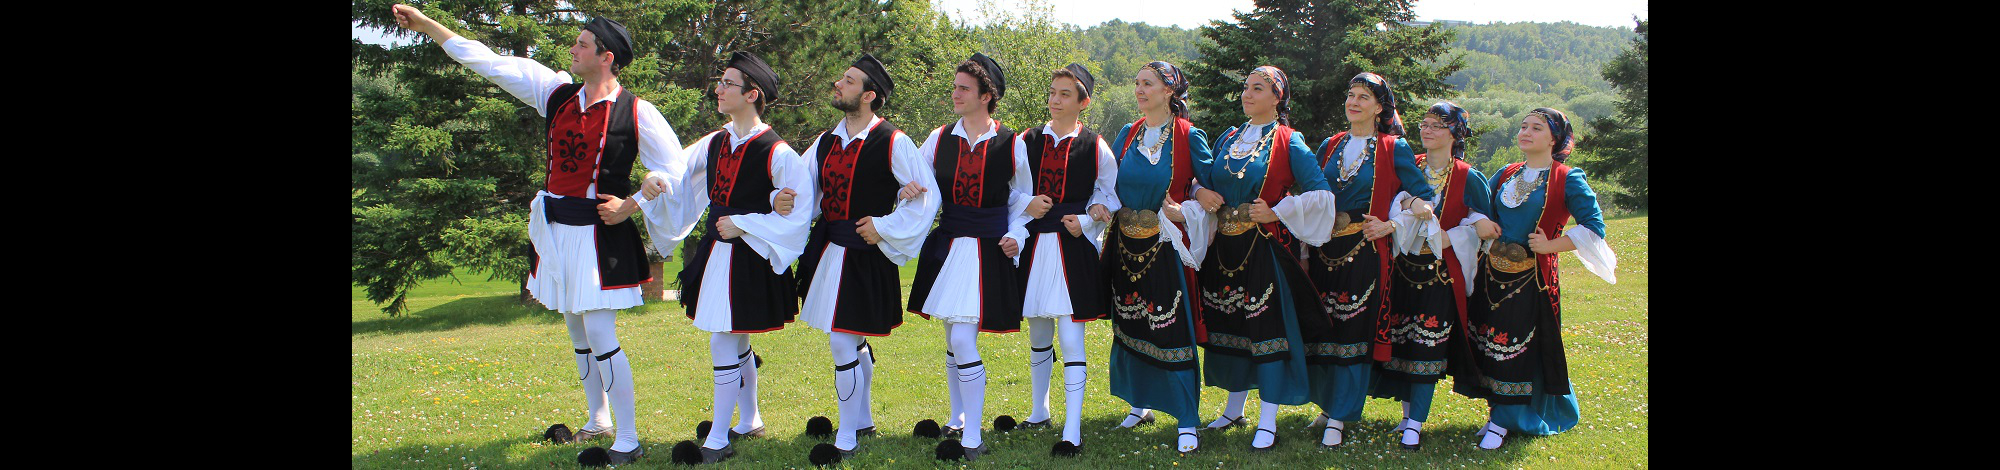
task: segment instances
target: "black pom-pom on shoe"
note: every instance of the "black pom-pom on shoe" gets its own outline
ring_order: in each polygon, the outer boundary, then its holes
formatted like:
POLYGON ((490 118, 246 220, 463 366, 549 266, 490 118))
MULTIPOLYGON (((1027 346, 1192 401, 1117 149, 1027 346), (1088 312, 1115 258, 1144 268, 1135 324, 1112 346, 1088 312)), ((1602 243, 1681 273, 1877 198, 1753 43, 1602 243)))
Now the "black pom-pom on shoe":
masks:
POLYGON ((702 458, 698 448, 700 447, 692 441, 685 440, 676 444, 673 448, 670 454, 670 460, 674 463, 693 465, 698 464, 702 462, 702 458))
POLYGON ((994 419, 994 430, 1000 432, 1007 432, 1016 428, 1017 424, 1016 420, 1009 415, 1002 415, 994 419))
POLYGON ((833 444, 827 443, 820 443, 812 448, 809 454, 809 462, 816 466, 823 466, 840 461, 842 457, 840 451, 833 444))
POLYGON ((955 439, 947 439, 940 442, 935 449, 935 455, 938 460, 961 460, 965 455, 964 448, 959 440, 955 439))
POLYGON ((1080 454, 1081 447, 1065 440, 1061 440, 1053 446, 1051 454, 1053 456, 1065 457, 1074 456, 1080 454))
POLYGON ((816 416, 808 420, 805 431, 808 436, 819 438, 826 438, 831 436, 834 431, 831 420, 823 416, 816 416))
POLYGON ((702 421, 696 426, 695 431, 696 439, 701 440, 706 440, 708 435, 712 428, 712 421, 705 420, 702 421))
POLYGON ((938 438, 941 434, 941 429, 936 421, 929 419, 925 419, 916 424, 913 432, 917 437, 932 438, 938 438))
POLYGON ((559 423, 551 426, 545 432, 543 437, 548 440, 555 443, 566 443, 573 440, 573 432, 564 424, 559 423))
POLYGON ((609 461, 609 453, 607 449, 600 447, 592 447, 581 452, 577 458, 579 464, 588 467, 597 466, 599 467, 608 465, 609 461))

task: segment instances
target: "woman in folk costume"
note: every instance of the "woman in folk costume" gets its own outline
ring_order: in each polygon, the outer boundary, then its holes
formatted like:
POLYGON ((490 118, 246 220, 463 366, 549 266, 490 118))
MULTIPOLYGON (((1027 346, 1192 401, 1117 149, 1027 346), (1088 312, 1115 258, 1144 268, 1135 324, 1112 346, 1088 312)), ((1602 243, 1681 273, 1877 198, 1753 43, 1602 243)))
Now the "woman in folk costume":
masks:
POLYGON ((1561 292, 1557 272, 1557 252, 1574 251, 1586 270, 1615 285, 1616 258, 1606 242, 1602 213, 1583 170, 1564 164, 1573 146, 1573 128, 1563 113, 1549 108, 1537 108, 1524 117, 1516 140, 1526 159, 1499 170, 1491 183, 1495 201, 1492 216, 1500 225, 1500 235, 1483 259, 1467 309, 1474 367, 1454 372, 1454 393, 1487 400, 1491 410, 1489 421, 1480 432, 1480 449, 1497 449, 1511 431, 1548 436, 1571 428, 1579 421, 1579 408, 1571 387, 1561 335, 1561 292), (1584 230, 1564 230, 1565 221, 1572 219, 1584 230))
POLYGON ((1198 450, 1197 423, 1200 381, 1196 344, 1205 338, 1193 288, 1199 286, 1193 270, 1198 268, 1212 230, 1193 228, 1213 225, 1207 218, 1221 200, 1212 200, 1213 207, 1192 199, 1190 191, 1198 161, 1211 158, 1208 136, 1187 120, 1187 79, 1177 67, 1161 60, 1146 64, 1134 75, 1135 101, 1143 117, 1123 127, 1112 142, 1119 158, 1116 194, 1123 207, 1116 212, 1104 256, 1109 288, 1112 295, 1114 341, 1108 362, 1110 393, 1134 407, 1119 425, 1123 429, 1154 421, 1153 409, 1174 416, 1178 421, 1177 450, 1183 454, 1198 450))
MULTIPOLYGON (((805 154, 811 175, 816 175, 819 205, 803 206, 815 223, 798 269, 801 315, 807 325, 828 333, 840 420, 832 445, 842 458, 854 454, 858 436, 876 434, 870 409, 874 354, 866 338, 886 336, 902 324, 903 310, 898 267, 916 256, 940 204, 937 191, 920 191, 921 200, 899 206, 897 188, 909 183, 926 188, 936 184, 915 143, 894 124, 875 114, 890 98, 894 85, 880 59, 865 53, 832 84, 830 104, 845 115, 830 131, 819 136, 805 154)), ((832 427, 816 416, 806 427, 811 435, 832 427)))
POLYGON ((717 110, 733 119, 722 128, 697 140, 684 151, 690 158, 683 186, 690 196, 673 201, 675 226, 688 227, 703 214, 704 236, 686 248, 688 256, 680 274, 683 304, 696 329, 710 332, 710 354, 713 378, 714 423, 725 426, 740 408, 740 420, 726 432, 709 432, 697 455, 684 451, 685 445, 676 446, 674 460, 689 463, 713 463, 733 456, 732 436, 762 436, 764 429, 757 405, 757 359, 749 343, 749 334, 781 330, 798 312, 790 264, 802 253, 807 237, 809 211, 792 210, 794 204, 812 205, 814 192, 808 164, 759 117, 763 108, 776 99, 777 76, 765 62, 749 52, 735 52, 714 89, 717 110))
POLYGON ((1463 160, 1465 141, 1472 134, 1465 109, 1449 102, 1439 102, 1430 107, 1422 118, 1420 134, 1427 153, 1415 156, 1436 196, 1410 204, 1412 208, 1400 211, 1393 220, 1400 229, 1393 236, 1397 256, 1391 277, 1392 312, 1390 328, 1391 359, 1381 363, 1370 396, 1403 401, 1403 422, 1396 428, 1403 449, 1420 450, 1422 425, 1427 419, 1438 379, 1450 368, 1471 358, 1465 339, 1466 297, 1471 291, 1481 240, 1497 237, 1497 226, 1484 215, 1491 212, 1490 193, 1483 175, 1463 160))
POLYGON ((980 433, 987 377, 977 346, 977 332, 1005 333, 1019 331, 1023 299, 1015 270, 1022 241, 1027 238, 1025 209, 1033 186, 1026 160, 1011 151, 1015 133, 989 117, 1004 93, 1006 80, 999 65, 981 52, 957 65, 951 96, 954 111, 962 119, 934 130, 919 150, 930 161, 943 202, 938 224, 923 243, 907 309, 925 318, 942 320, 947 336, 947 386, 952 408, 945 427, 953 434, 962 434, 962 440, 950 439, 940 443, 939 458, 975 460, 988 449, 980 433))
POLYGON ((573 435, 562 423, 552 426, 544 435, 553 440, 571 442, 616 434, 609 449, 594 447, 578 455, 581 464, 627 463, 644 456, 635 425, 635 401, 629 364, 615 333, 615 311, 643 304, 639 285, 649 281, 638 231, 626 219, 643 208, 654 243, 670 247, 688 232, 655 221, 666 201, 682 197, 672 189, 685 162, 677 135, 652 103, 637 98, 619 85, 616 74, 634 58, 631 36, 621 23, 597 17, 584 26, 570 48, 571 71, 557 72, 532 59, 498 55, 480 42, 461 37, 409 5, 392 6, 399 26, 422 33, 440 45, 450 57, 494 83, 547 118, 550 139, 547 181, 530 203, 529 236, 535 251, 527 289, 542 305, 563 314, 588 407, 589 421, 573 435), (636 194, 627 180, 635 160, 650 170, 636 194), (572 84, 572 73, 583 82, 572 84))
POLYGON ((1111 297, 1101 267, 1102 236, 1114 211, 1120 208, 1113 186, 1117 177, 1117 162, 1107 144, 1077 118, 1089 104, 1095 78, 1081 65, 1073 63, 1052 73, 1047 104, 1052 119, 1044 126, 1021 133, 1014 145, 1014 153, 1027 162, 1034 177, 1034 195, 1027 209, 1029 238, 1024 247, 1020 272, 1026 295, 1022 312, 1030 327, 1031 411, 1022 428, 1049 426, 1048 394, 1054 355, 1052 341, 1061 334, 1066 413, 1062 437, 1052 452, 1058 455, 1075 455, 1081 448, 1082 395, 1086 382, 1085 323, 1108 314, 1111 297))
POLYGON ((1288 126, 1288 80, 1282 69, 1261 65, 1246 75, 1240 101, 1248 122, 1225 132, 1214 147, 1221 150, 1212 162, 1195 161, 1203 191, 1217 191, 1225 203, 1215 215, 1216 233, 1203 264, 1200 293, 1207 336, 1206 384, 1232 392, 1223 415, 1210 428, 1230 427, 1243 422, 1243 406, 1249 390, 1257 389, 1262 403, 1259 423, 1251 441, 1252 450, 1267 450, 1276 444, 1276 421, 1280 405, 1303 405, 1310 401, 1307 352, 1331 326, 1299 261, 1304 246, 1325 243, 1333 231, 1333 196, 1305 139, 1288 126))
POLYGON ((1389 323, 1381 318, 1390 312, 1389 269, 1393 264, 1390 234, 1401 229, 1394 225, 1392 214, 1408 206, 1398 203, 1397 194, 1408 193, 1405 204, 1434 198, 1434 192, 1415 163, 1415 154, 1400 136, 1404 133, 1396 99, 1385 78, 1366 71, 1350 79, 1343 110, 1351 129, 1324 140, 1317 154, 1336 199, 1337 213, 1331 241, 1308 250, 1306 269, 1317 288, 1324 311, 1332 317, 1334 327, 1329 342, 1314 344, 1310 359, 1319 374, 1314 382, 1313 399, 1323 410, 1309 428, 1321 430, 1321 446, 1333 447, 1344 443, 1345 422, 1358 420, 1375 372, 1372 362, 1389 361, 1389 323))

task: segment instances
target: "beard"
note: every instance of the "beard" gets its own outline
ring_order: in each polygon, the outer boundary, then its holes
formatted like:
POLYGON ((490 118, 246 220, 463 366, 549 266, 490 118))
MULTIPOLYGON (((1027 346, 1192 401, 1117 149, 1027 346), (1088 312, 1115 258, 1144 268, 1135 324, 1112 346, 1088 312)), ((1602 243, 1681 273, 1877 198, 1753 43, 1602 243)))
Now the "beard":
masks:
POLYGON ((835 98, 831 100, 831 106, 840 111, 849 113, 858 111, 861 105, 859 97, 856 96, 846 101, 835 98))

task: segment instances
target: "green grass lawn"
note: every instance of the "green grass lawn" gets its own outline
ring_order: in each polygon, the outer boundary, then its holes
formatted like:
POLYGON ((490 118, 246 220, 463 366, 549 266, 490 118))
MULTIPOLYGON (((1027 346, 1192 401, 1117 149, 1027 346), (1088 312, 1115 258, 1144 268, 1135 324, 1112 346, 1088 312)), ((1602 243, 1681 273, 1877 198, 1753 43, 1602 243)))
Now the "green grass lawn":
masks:
MULTIPOLYGON (((1648 466, 1648 216, 1608 220, 1620 283, 1612 286, 1582 270, 1573 255, 1563 255, 1564 330, 1571 375, 1583 415, 1576 429, 1552 437, 1512 437, 1501 451, 1477 451, 1473 434, 1487 419, 1484 404, 1450 393, 1450 378, 1439 384, 1421 452, 1400 450, 1392 430, 1402 416, 1397 401, 1369 399, 1361 422, 1348 424, 1348 444, 1331 451, 1317 447, 1318 432, 1305 429, 1317 406, 1285 407, 1278 419, 1280 442, 1273 453, 1251 453, 1252 426, 1202 434, 1202 451, 1184 458, 1171 451, 1177 423, 1162 413, 1158 422, 1131 430, 1114 428, 1129 407, 1108 392, 1104 367, 1111 334, 1108 322, 1089 323, 1087 343, 1091 368, 1083 419, 1085 454, 1071 460, 1049 456, 1049 448, 1059 439, 1063 396, 1059 386, 1051 396, 1056 428, 993 433, 990 420, 1002 414, 1023 418, 1029 411, 1028 339, 1025 333, 980 335, 980 350, 990 375, 985 414, 991 452, 970 467, 1045 468, 1067 465, 1132 468, 1337 467, 1462 467, 1623 468, 1648 466)), ((551 445, 540 440, 541 431, 554 422, 580 426, 585 408, 563 320, 554 312, 516 302, 516 284, 460 273, 457 284, 449 278, 430 281, 409 294, 410 314, 391 319, 353 287, 351 350, 351 467, 361 468, 569 468, 586 444, 551 445)), ((649 455, 627 468, 668 468, 671 445, 692 437, 695 424, 711 417, 707 333, 694 329, 678 303, 654 301, 618 315, 619 340, 634 369, 639 435, 649 455)), ((933 468, 945 465, 930 457, 937 440, 913 437, 909 430, 919 420, 945 417, 942 326, 908 314, 893 336, 872 339, 878 361, 873 404, 881 436, 861 439, 861 455, 840 464, 851 467, 933 468)), ((751 343, 767 361, 760 373, 761 410, 770 435, 738 441, 738 456, 718 468, 810 468, 805 455, 818 440, 803 435, 804 421, 816 415, 837 419, 826 334, 798 322, 781 331, 752 335, 751 343)), ((1202 388, 1202 418, 1212 420, 1223 405, 1226 391, 1202 388)), ((904 266, 905 294, 915 263, 904 266)), ((1255 396, 1245 412, 1256 421, 1255 396)))

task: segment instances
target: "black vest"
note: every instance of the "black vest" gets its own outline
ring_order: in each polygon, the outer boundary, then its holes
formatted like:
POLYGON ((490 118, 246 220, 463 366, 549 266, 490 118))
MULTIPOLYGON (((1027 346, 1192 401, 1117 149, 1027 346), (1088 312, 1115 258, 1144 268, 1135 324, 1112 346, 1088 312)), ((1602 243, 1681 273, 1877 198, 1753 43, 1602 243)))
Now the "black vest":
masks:
POLYGON ((771 180, 771 162, 776 145, 783 142, 773 129, 767 128, 761 133, 743 144, 744 149, 739 156, 734 154, 735 148, 730 145, 730 136, 726 130, 713 133, 706 154, 708 168, 707 181, 711 204, 746 210, 750 213, 764 213, 773 211, 769 198, 770 192, 776 189, 771 180), (733 161, 734 168, 725 168, 733 161), (725 154, 733 155, 725 159, 725 154))
POLYGON ((996 121, 995 136, 981 143, 985 148, 982 173, 976 175, 969 172, 961 172, 958 164, 961 156, 970 155, 973 145, 966 139, 952 134, 957 122, 945 125, 940 132, 933 162, 937 186, 944 193, 944 203, 984 208, 1005 207, 1009 203, 1010 182, 1013 177, 1012 147, 1014 132, 996 121), (976 187, 979 193, 975 196, 971 190, 976 187), (970 205, 964 202, 977 202, 970 205))
MULTIPOLYGON (((629 180, 639 149, 635 117, 636 97, 628 90, 622 88, 608 118, 604 145, 596 179, 598 193, 627 197, 633 192, 629 180)), ((595 232, 601 289, 633 287, 652 280, 646 261, 644 249, 634 219, 629 219, 616 225, 597 224, 595 232)), ((546 129, 553 129, 555 123, 553 113, 567 103, 574 101, 582 83, 560 85, 547 100, 551 116, 545 120, 546 129)), ((540 260, 531 248, 531 274, 540 260)), ((540 220, 529 223, 546 223, 540 220)))
POLYGON ((1097 156, 1099 136, 1085 126, 1078 131, 1076 136, 1070 139, 1067 160, 1060 168, 1045 168, 1043 157, 1050 143, 1055 142, 1057 136, 1042 134, 1042 128, 1034 128, 1021 134, 1027 153, 1027 162, 1034 175, 1035 188, 1030 188, 1030 196, 1043 195, 1044 189, 1060 183, 1063 197, 1053 202, 1058 203, 1086 203, 1091 197, 1097 175, 1097 156))
POLYGON ((884 119, 865 135, 857 157, 843 158, 838 162, 830 161, 834 148, 840 148, 841 138, 831 132, 823 133, 818 140, 815 158, 820 169, 817 179, 822 214, 841 214, 845 217, 827 217, 827 220, 851 220, 860 218, 885 216, 893 212, 897 194, 902 184, 895 179, 892 167, 892 153, 898 128, 884 119))

